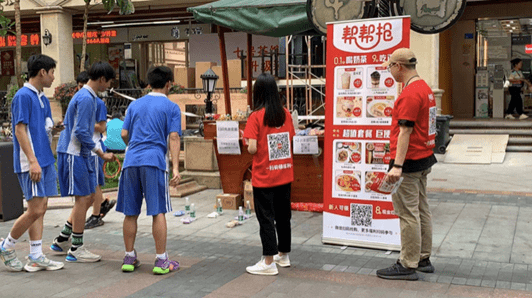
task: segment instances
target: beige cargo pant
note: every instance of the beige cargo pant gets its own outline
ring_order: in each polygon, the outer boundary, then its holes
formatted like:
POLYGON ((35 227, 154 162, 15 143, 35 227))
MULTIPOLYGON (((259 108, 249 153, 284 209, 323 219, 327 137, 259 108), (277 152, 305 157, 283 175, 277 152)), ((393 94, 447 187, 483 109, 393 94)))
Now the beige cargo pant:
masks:
POLYGON ((427 175, 431 172, 431 168, 423 171, 412 173, 402 173, 403 181, 397 191, 392 197, 395 214, 400 218, 401 242, 400 262, 404 267, 411 268, 417 268, 420 260, 430 257, 432 248, 432 218, 428 203, 426 192, 427 180, 427 175))

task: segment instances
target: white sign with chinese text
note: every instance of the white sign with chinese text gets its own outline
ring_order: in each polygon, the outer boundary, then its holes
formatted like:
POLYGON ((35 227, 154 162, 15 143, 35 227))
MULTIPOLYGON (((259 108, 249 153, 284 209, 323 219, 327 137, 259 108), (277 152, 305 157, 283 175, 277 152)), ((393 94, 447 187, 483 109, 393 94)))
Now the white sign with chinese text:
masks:
POLYGON ((294 136, 293 141, 294 146, 293 151, 294 149, 294 154, 299 154, 314 155, 319 153, 318 138, 317 136, 294 136))
POLYGON ((241 154, 239 142, 239 139, 223 139, 217 138, 217 146, 219 154, 237 155, 241 154))
POLYGON ((219 154, 232 154, 239 155, 241 154, 239 142, 239 121, 217 121, 217 146, 219 154))
POLYGON ((217 138, 234 138, 238 139, 239 137, 239 122, 235 121, 218 121, 216 122, 217 126, 217 138))

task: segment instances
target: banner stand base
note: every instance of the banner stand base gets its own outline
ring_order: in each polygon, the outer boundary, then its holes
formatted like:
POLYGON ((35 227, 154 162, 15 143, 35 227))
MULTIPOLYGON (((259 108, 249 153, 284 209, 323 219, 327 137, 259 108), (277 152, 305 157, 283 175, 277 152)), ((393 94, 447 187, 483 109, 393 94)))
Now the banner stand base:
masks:
POLYGON ((322 237, 322 243, 327 244, 332 244, 349 246, 365 248, 378 249, 396 251, 400 251, 400 245, 395 245, 379 243, 368 242, 364 241, 360 241, 345 239, 334 238, 322 237))

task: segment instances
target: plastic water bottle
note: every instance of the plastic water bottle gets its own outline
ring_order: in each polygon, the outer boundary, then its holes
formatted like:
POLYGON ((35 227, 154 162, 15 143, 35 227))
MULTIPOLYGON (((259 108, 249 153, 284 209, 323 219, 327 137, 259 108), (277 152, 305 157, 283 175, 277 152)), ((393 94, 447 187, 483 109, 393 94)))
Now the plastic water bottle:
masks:
POLYGON ((244 212, 242 206, 239 207, 238 222, 241 223, 244 221, 244 212))
POLYGON ((246 202, 246 212, 245 210, 246 215, 249 215, 247 216, 251 215, 251 211, 250 202, 248 199, 246 202))
POLYGON ((189 213, 190 211, 190 204, 189 199, 187 196, 185 199, 185 209, 186 213, 189 213))
POLYGON ((193 202, 190 206, 190 216, 191 218, 195 218, 196 216, 196 210, 195 205, 193 202))
POLYGON ((218 214, 223 214, 222 203, 221 204, 221 199, 218 199, 217 202, 217 206, 216 210, 218 214))

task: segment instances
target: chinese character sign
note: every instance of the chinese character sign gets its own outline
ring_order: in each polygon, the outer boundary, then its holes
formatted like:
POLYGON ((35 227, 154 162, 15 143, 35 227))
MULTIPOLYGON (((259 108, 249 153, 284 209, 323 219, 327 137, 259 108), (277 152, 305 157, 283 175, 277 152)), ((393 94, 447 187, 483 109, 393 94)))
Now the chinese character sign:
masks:
POLYGON ((15 75, 14 55, 14 51, 10 50, 11 51, 4 51, 0 52, 1 70, 1 74, 4 76, 11 76, 15 75))
MULTIPOLYGON (((36 33, 32 34, 25 34, 21 35, 21 45, 22 47, 33 46, 39 46, 40 44, 40 35, 36 33)), ((17 43, 16 38, 17 37, 13 35, 9 35, 7 36, 0 36, 0 48, 5 47, 16 47, 17 43)))
POLYGON ((391 118, 395 100, 398 95, 399 86, 387 68, 381 66, 397 48, 409 47, 410 20, 407 16, 369 20, 332 23, 328 25, 327 43, 327 77, 332 79, 327 80, 326 102, 331 108, 326 110, 326 122, 325 147, 323 242, 378 248, 395 249, 400 248, 400 236, 399 221, 394 212, 391 196, 380 191, 376 184, 382 184, 391 159, 389 142, 391 127, 391 118))

